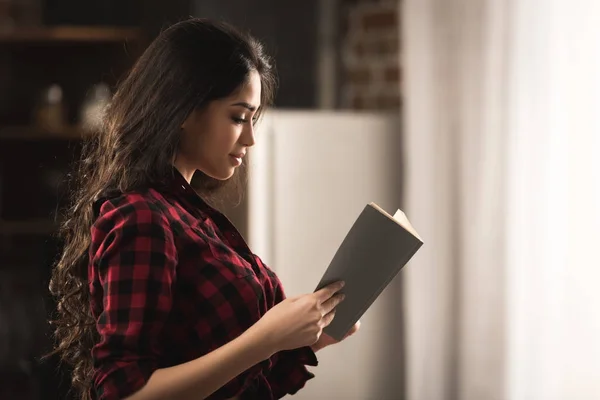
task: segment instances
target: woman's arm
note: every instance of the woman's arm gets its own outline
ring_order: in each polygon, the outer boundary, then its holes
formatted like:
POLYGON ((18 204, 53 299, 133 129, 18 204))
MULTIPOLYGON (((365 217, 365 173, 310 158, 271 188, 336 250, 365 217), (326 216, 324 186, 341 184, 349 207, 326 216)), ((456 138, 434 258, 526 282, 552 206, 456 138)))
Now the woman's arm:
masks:
POLYGON ((126 201, 110 203, 104 206, 92 232, 90 279, 94 298, 102 297, 101 311, 97 317, 96 326, 101 339, 92 350, 94 365, 93 388, 99 400, 192 399, 196 400, 206 398, 241 373, 277 352, 312 345, 317 341, 323 328, 330 323, 334 315, 333 310, 343 298, 335 295, 343 286, 333 284, 317 292, 282 301, 270 310, 250 328, 236 339, 216 350, 199 358, 177 366, 159 369, 159 360, 167 350, 161 340, 161 334, 172 310, 174 285, 177 280, 178 257, 173 235, 164 215, 143 199, 135 198, 126 201))
POLYGON ((158 360, 167 350, 159 338, 172 309, 174 284, 177 280, 177 269, 178 257, 174 239, 168 222, 162 213, 142 199, 134 198, 105 204, 92 232, 92 251, 90 275, 95 293, 102 294, 102 309, 96 324, 101 339, 92 351, 96 368, 94 379, 94 390, 100 400, 204 399, 249 368, 268 358, 277 351, 277 344, 266 335, 259 333, 260 327, 253 326, 238 338, 208 354, 180 365, 159 369, 158 360))
POLYGON ((94 388, 100 400, 139 400, 204 399, 249 368, 268 358, 278 350, 277 345, 256 324, 234 340, 203 356, 179 365, 167 368, 158 368, 158 360, 168 350, 159 338, 173 306, 173 293, 177 279, 178 256, 174 238, 168 222, 162 213, 142 199, 130 199, 126 201, 105 204, 93 230, 92 263, 91 273, 96 289, 102 292, 102 311, 98 318, 97 325, 101 340, 92 351, 97 368, 94 378, 94 388))
POLYGON ((153 373, 145 386, 127 399, 132 400, 192 399, 197 400, 204 399, 241 373, 256 364, 268 358, 274 353, 263 336, 256 330, 251 328, 239 337, 206 355, 194 360, 172 367, 157 370, 153 373))

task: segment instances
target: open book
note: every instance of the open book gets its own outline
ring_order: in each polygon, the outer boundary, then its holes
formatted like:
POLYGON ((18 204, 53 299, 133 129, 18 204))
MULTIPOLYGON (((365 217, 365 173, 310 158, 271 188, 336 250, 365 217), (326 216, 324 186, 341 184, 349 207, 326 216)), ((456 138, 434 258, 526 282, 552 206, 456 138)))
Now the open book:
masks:
POLYGON ((340 341, 373 303, 386 287, 424 243, 403 212, 399 210, 392 216, 375 204, 370 202, 364 209, 355 222, 335 254, 316 289, 316 291, 331 283, 342 280, 346 283, 341 292, 345 294, 345 300, 337 307, 335 319, 323 332, 340 341))

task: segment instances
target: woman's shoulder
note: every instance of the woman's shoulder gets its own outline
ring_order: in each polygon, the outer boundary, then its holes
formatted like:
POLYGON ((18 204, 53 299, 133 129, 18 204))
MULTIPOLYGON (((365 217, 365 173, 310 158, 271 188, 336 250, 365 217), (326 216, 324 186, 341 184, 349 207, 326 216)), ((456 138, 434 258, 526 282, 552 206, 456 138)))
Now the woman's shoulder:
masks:
POLYGON ((98 199, 94 204, 94 209, 96 216, 96 222, 94 225, 98 228, 102 228, 103 225, 112 225, 120 223, 144 223, 157 224, 168 226, 169 224, 167 216, 168 214, 164 202, 158 192, 152 189, 141 191, 135 191, 107 196, 98 199))
POLYGON ((89 251, 91 263, 94 263, 123 251, 125 258, 120 261, 120 265, 137 262, 129 255, 134 253, 139 254, 142 259, 153 260, 162 260, 165 256, 174 261, 177 257, 176 245, 170 222, 160 204, 160 200, 154 197, 151 192, 130 192, 111 196, 106 196, 96 202, 98 209, 98 214, 91 228, 91 239, 89 251))

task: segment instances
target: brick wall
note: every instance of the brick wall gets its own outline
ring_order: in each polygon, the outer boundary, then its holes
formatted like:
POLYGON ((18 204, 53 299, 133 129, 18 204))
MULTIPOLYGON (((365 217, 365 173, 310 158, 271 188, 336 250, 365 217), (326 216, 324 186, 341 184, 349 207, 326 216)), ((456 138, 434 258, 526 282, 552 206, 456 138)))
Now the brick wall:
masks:
POLYGON ((386 110, 397 109, 401 104, 400 86, 401 72, 399 52, 399 21, 398 14, 399 0, 343 0, 342 13, 342 46, 341 51, 342 61, 341 108, 386 110))

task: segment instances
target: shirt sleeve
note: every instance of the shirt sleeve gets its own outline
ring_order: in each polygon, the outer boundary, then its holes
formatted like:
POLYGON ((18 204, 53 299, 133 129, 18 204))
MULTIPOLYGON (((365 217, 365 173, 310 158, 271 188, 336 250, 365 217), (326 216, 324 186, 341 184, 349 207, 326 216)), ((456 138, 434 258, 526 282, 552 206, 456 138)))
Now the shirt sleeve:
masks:
POLYGON ((162 353, 158 339, 172 306, 172 289, 176 276, 177 253, 172 233, 164 215, 143 201, 125 203, 116 207, 109 203, 104 204, 92 230, 92 240, 89 269, 91 280, 91 290, 101 294, 92 297, 101 298, 100 312, 97 316, 97 330, 101 339, 92 351, 95 370, 93 380, 96 397, 101 400, 122 399, 141 389, 157 367, 157 358, 162 353))
MULTIPOLYGON (((267 378, 268 382, 271 387, 274 398, 278 399, 283 397, 288 394, 294 394, 304 387, 307 381, 315 377, 313 373, 309 372, 306 366, 318 366, 318 361, 316 355, 309 346, 297 349, 285 351, 277 353, 275 361, 267 378)), ((286 296, 280 283, 275 290, 275 302, 276 304, 284 300, 286 296)))

